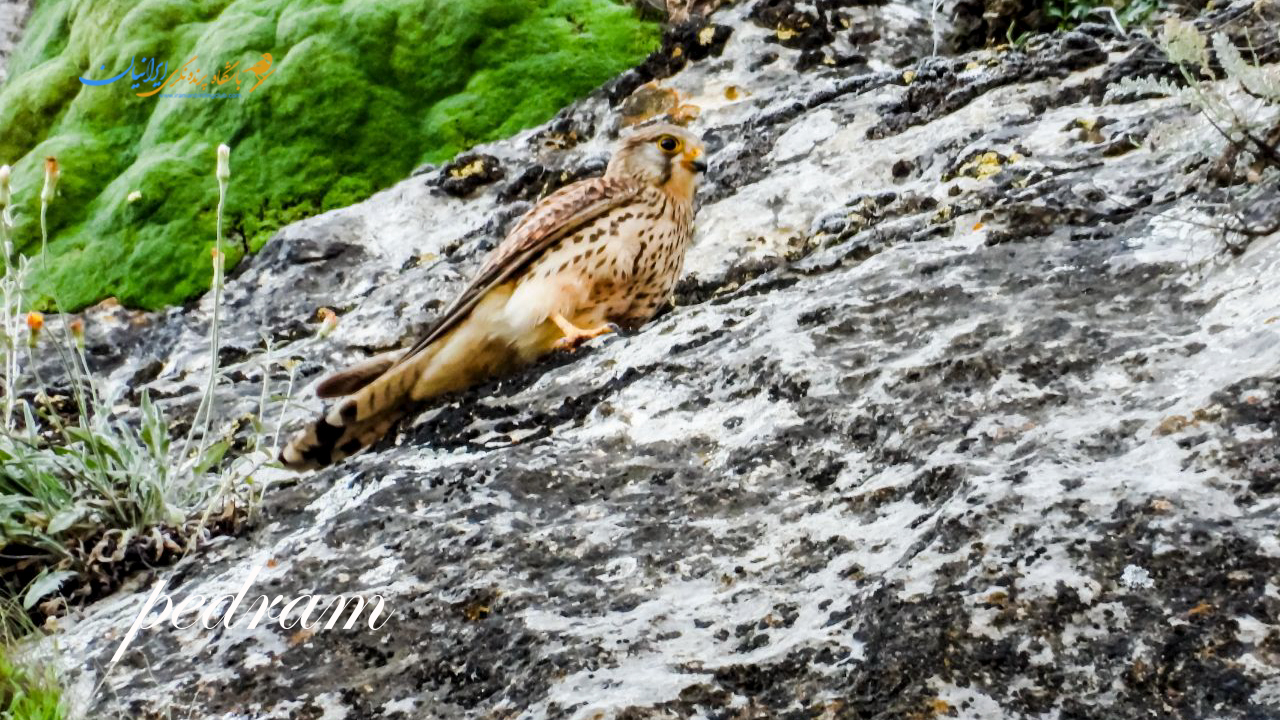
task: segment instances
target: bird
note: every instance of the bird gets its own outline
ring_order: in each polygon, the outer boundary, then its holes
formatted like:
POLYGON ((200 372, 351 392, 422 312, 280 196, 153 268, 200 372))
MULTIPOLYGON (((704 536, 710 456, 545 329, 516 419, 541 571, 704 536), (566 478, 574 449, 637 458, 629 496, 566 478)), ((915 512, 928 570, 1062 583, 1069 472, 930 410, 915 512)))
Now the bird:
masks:
POLYGON ((319 398, 336 400, 322 415, 296 432, 278 456, 283 466, 300 471, 333 464, 377 442, 416 403, 456 392, 517 369, 555 351, 572 351, 585 341, 623 328, 638 329, 671 300, 694 234, 695 196, 698 181, 707 168, 703 140, 691 130, 661 121, 632 130, 620 139, 603 176, 572 182, 539 201, 515 223, 502 242, 494 247, 470 282, 409 348, 377 356, 321 379, 314 390, 319 398))

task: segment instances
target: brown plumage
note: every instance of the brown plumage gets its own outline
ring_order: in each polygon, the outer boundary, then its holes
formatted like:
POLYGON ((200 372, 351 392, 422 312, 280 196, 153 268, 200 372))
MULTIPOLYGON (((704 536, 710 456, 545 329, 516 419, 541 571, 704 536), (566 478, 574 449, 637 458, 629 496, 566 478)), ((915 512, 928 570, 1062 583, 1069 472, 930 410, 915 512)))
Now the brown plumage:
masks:
POLYGON ((292 468, 320 467, 348 456, 378 440, 403 415, 405 404, 453 392, 528 363, 555 349, 569 348, 621 325, 636 327, 649 320, 669 298, 678 279, 693 232, 693 198, 698 173, 705 169, 701 140, 683 128, 664 124, 644 128, 623 139, 604 176, 573 183, 546 197, 521 218, 502 243, 493 250, 471 282, 418 341, 408 349, 378 356, 323 379, 316 387, 319 397, 342 397, 324 415, 296 434, 281 453, 281 462, 292 468))

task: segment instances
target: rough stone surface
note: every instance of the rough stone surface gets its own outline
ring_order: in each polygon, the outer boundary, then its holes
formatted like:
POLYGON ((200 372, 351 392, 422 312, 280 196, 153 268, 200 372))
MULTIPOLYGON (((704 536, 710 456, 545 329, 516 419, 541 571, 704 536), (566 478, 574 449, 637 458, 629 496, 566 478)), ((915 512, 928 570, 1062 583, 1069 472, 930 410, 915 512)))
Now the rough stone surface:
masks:
POLYGON ((0 5, 0 85, 6 80, 8 59, 13 52, 21 35, 32 6, 32 0, 4 0, 0 5))
MULTIPOLYGON (((1146 42, 1103 29, 1036 38, 1023 47, 932 58, 928 5, 825 3, 846 18, 796 44, 769 19, 785 2, 737 2, 713 16, 732 31, 719 54, 690 64, 664 83, 697 106, 713 160, 678 306, 635 334, 613 337, 427 409, 376 450, 317 474, 282 478, 268 493, 260 525, 70 615, 49 641, 91 717, 360 718, 548 717, 1027 718, 1265 718, 1280 715, 1280 454, 1280 234, 1259 237, 1231 252, 1214 209, 1240 189, 1204 184, 1197 153, 1222 145, 1195 110, 1165 98, 1103 105, 1105 84, 1146 42), (231 593, 257 567, 256 594, 383 593, 396 613, 382 629, 300 633, 275 627, 143 631, 118 667, 103 671, 157 578, 177 597, 231 593)), ((461 284, 505 228, 548 183, 600 170, 618 126, 605 95, 571 107, 549 125, 476 150, 503 174, 454 198, 423 172, 360 204, 287 227, 228 284, 226 407, 253 406, 260 390, 263 335, 300 364, 301 388, 284 414, 293 423, 320 409, 306 386, 323 368, 407 343, 461 284), (314 340, 318 307, 339 312, 338 331, 314 340)), ((193 408, 209 298, 187 309, 91 324, 96 361, 118 387, 148 386, 175 415, 193 408)), ((1255 216, 1277 216, 1275 188, 1255 195, 1255 216)))

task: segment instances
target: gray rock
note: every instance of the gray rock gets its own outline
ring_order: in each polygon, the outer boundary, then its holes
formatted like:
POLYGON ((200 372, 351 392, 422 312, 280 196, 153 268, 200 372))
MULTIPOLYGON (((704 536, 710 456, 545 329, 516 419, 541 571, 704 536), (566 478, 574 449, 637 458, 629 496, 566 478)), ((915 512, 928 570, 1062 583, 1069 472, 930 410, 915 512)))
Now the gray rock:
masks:
POLYGON ((33 6, 33 0, 0 0, 0 85, 7 79, 7 70, 8 60, 17 46, 33 6))
MULTIPOLYGON (((1165 98, 1101 106, 1106 81, 1143 42, 1104 33, 1063 33, 1016 48, 931 58, 927 3, 841 8, 879 37, 854 48, 844 33, 815 51, 864 56, 844 66, 808 62, 749 16, 763 1, 725 7, 714 20, 734 29, 721 55, 695 62, 667 82, 703 109, 695 125, 714 151, 693 249, 674 309, 633 335, 609 338, 426 409, 375 450, 317 474, 282 480, 267 494, 262 523, 70 615, 50 641, 87 716, 268 718, 673 717, 1263 718, 1279 714, 1280 500, 1280 234, 1259 237, 1230 257, 1209 205, 1229 191, 1203 186, 1192 154, 1221 145, 1195 110, 1165 98), (158 579, 177 597, 230 594, 257 568, 256 595, 381 593, 395 613, 379 630, 158 629, 140 633, 118 666, 106 665, 158 579), (1099 142, 1074 129, 1105 116, 1099 142), (1134 149, 1109 144, 1127 134, 1146 139, 1134 149)), ((502 167, 502 178, 455 198, 436 189, 434 172, 412 177, 360 204, 288 226, 227 285, 227 342, 245 379, 222 387, 224 404, 257 396, 264 335, 314 379, 320 369, 412 341, 549 176, 600 166, 618 125, 603 95, 577 104, 547 126, 476 150, 502 167), (340 312, 338 332, 313 340, 317 307, 340 312), (582 129, 576 145, 546 142, 558 122, 582 129)), ((206 367, 201 351, 211 298, 151 319, 128 354, 102 366, 123 387, 145 377, 175 412, 190 407, 206 367)), ((321 408, 303 386, 285 418, 296 424, 321 408)), ((1275 188, 1256 201, 1275 214, 1275 188)))

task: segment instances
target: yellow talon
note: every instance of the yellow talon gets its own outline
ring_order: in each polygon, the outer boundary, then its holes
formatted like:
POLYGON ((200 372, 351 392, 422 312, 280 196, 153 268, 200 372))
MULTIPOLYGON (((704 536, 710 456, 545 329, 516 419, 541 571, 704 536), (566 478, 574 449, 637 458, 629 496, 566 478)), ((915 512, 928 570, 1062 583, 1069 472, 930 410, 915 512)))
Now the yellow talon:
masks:
POLYGON ((573 350, 587 340, 612 332, 617 332, 618 327, 610 322, 591 329, 579 328, 561 315, 557 313, 552 315, 551 319, 565 335, 553 344, 553 348, 557 350, 573 350))

